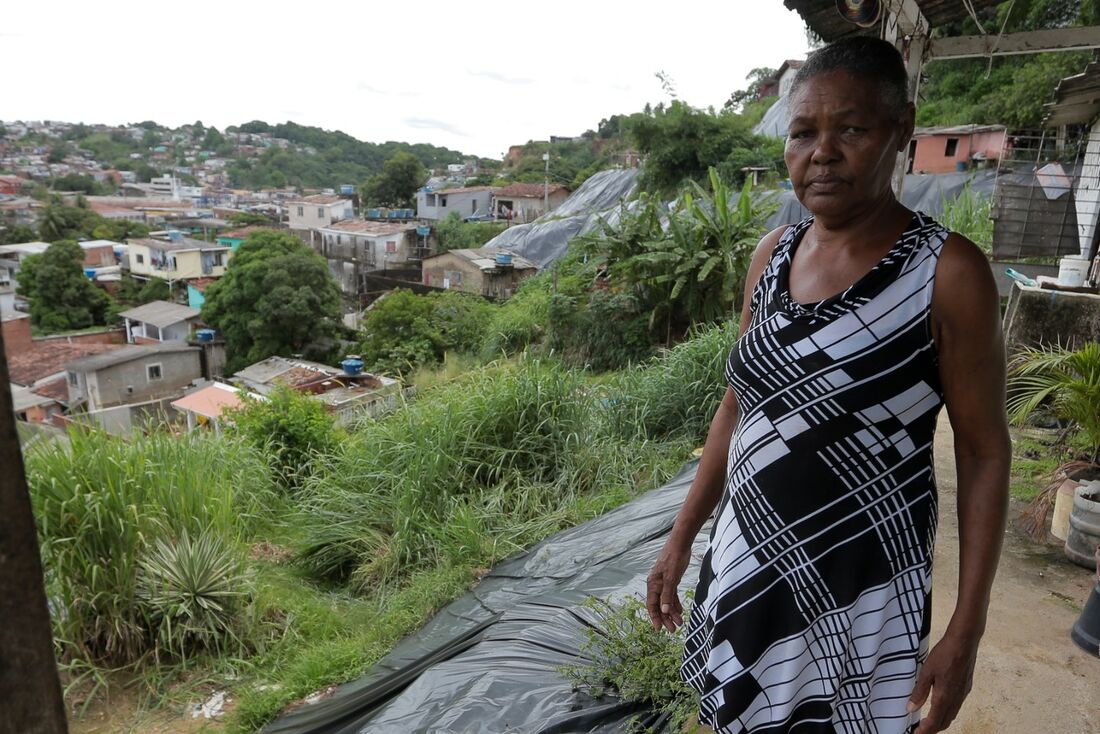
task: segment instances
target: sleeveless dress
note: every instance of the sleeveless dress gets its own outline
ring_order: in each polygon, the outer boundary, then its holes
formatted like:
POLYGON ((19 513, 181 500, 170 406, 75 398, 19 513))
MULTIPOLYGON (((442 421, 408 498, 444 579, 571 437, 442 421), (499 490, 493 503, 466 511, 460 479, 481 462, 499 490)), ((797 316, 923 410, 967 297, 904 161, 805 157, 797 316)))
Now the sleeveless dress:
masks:
POLYGON ((928 648, 932 557, 937 519, 937 496, 932 460, 932 441, 942 396, 929 317, 936 264, 948 231, 925 215, 917 212, 895 245, 872 270, 842 293, 810 306, 792 300, 787 286, 791 260, 813 217, 787 228, 751 296, 752 322, 731 352, 725 374, 738 399, 740 419, 730 445, 725 488, 713 525, 686 631, 682 677, 701 694, 700 720, 722 734, 904 734, 915 729, 920 713, 907 714, 906 706, 928 648))

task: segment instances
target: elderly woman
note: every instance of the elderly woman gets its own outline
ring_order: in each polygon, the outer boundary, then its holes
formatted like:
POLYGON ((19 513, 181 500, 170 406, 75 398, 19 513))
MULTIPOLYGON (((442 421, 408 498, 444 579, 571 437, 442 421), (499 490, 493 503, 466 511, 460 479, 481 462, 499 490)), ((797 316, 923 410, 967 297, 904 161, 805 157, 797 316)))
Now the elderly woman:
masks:
POLYGON ((698 473, 648 582, 647 606, 655 627, 672 630, 684 622, 676 588, 689 562, 692 540, 718 506, 686 631, 682 676, 701 694, 700 720, 721 733, 931 734, 948 728, 969 690, 1005 524, 1010 446, 1004 412, 1004 359, 997 294, 988 262, 972 242, 898 203, 890 185, 897 155, 907 148, 915 124, 904 65, 893 45, 860 37, 832 44, 811 55, 793 83, 785 158, 796 194, 813 216, 763 237, 749 270, 739 339, 726 364, 729 387, 710 428, 698 473), (929 652, 931 573, 938 510, 931 446, 941 404, 946 406, 955 439, 961 549, 957 602, 944 635, 929 652))

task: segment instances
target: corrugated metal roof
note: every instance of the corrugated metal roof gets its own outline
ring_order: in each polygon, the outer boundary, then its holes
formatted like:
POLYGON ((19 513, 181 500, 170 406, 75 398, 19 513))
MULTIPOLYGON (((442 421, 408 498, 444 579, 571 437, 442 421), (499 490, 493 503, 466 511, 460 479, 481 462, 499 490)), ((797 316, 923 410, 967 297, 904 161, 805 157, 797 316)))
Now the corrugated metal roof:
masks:
MULTIPOLYGON (((843 19, 838 13, 835 0, 784 0, 784 5, 789 9, 799 13, 812 31, 828 43, 847 36, 858 35, 879 35, 879 28, 862 28, 843 19)), ((914 0, 922 13, 933 28, 966 18, 968 13, 963 3, 956 0, 914 0)), ((971 5, 978 11, 997 4, 1000 0, 972 0, 971 5)), ((884 0, 880 1, 885 9, 888 4, 884 0)))
POLYGON ((151 324, 159 328, 163 328, 176 323, 196 318, 200 315, 200 311, 183 305, 164 301, 154 301, 122 312, 118 315, 131 320, 151 324))
POLYGON ((1069 124, 1089 124, 1100 115, 1100 63, 1094 61, 1088 64, 1083 73, 1061 79, 1056 89, 1053 102, 1046 105, 1047 113, 1044 123, 1051 128, 1069 124))

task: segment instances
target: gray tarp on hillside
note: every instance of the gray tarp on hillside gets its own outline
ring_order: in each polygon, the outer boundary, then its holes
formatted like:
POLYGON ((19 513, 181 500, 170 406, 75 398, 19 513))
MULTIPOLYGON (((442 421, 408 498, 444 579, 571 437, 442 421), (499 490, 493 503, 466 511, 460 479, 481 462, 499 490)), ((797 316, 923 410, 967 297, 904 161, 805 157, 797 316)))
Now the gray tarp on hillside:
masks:
MULTIPOLYGON (((649 724, 661 725, 652 713, 609 697, 597 701, 573 689, 557 671, 561 665, 581 662, 579 649, 595 619, 583 603, 587 597, 614 598, 645 594, 645 578, 666 538, 695 473, 698 462, 691 462, 670 483, 583 525, 558 533, 527 552, 498 564, 473 590, 439 612, 422 630, 401 642, 360 680, 341 686, 332 697, 304 707, 264 728, 264 734, 378 734, 514 732, 545 734, 622 732, 627 720, 640 713, 649 724)), ((681 593, 694 584, 709 532, 709 523, 697 537, 681 593)))
MULTIPOLYGON (((501 247, 512 250, 543 268, 564 255, 572 239, 595 228, 601 218, 613 223, 618 219, 620 201, 631 196, 636 188, 638 169, 616 169, 600 172, 591 177, 555 211, 531 223, 511 227, 488 243, 485 247, 501 247)), ((943 174, 910 174, 906 176, 902 199, 906 206, 935 216, 942 212, 944 201, 956 198, 969 181, 973 191, 987 197, 992 195, 995 177, 993 169, 971 172, 955 172, 943 174)), ((808 215, 789 189, 761 194, 775 197, 781 207, 767 220, 769 228, 796 222, 808 215)))
MULTIPOLYGON (((926 213, 936 218, 943 210, 943 202, 956 199, 969 182, 971 190, 985 198, 992 197, 996 175, 992 169, 969 172, 956 172, 941 174, 909 174, 905 176, 902 197, 902 201, 908 208, 926 213)), ((792 190, 784 190, 773 194, 781 206, 766 222, 769 228, 797 222, 810 214, 799 202, 792 190)))
POLYGON ((597 215, 606 216, 618 208, 620 200, 632 196, 636 186, 639 169, 612 169, 599 172, 590 177, 555 210, 531 223, 512 226, 487 243, 484 247, 500 247, 512 250, 517 254, 534 262, 541 268, 556 260, 564 254, 570 241, 578 235, 588 231, 598 223, 597 215))

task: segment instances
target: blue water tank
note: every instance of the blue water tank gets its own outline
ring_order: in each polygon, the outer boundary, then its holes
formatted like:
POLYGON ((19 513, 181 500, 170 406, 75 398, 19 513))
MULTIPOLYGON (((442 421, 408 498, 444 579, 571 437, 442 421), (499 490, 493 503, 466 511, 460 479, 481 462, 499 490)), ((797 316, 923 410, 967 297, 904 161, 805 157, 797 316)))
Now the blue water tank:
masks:
POLYGON ((495 262, 498 267, 511 267, 513 264, 513 257, 511 253, 505 252, 498 252, 495 256, 495 262))
POLYGON ((196 332, 196 339, 201 342, 213 342, 216 331, 212 329, 198 329, 196 332))
POLYGON ((430 226, 425 225, 421 225, 416 228, 416 232, 418 236, 425 237, 429 235, 431 230, 430 226))
POLYGON ((355 193, 355 185, 345 185, 340 185, 339 190, 340 194, 350 195, 355 193))
POLYGON ((84 268, 83 271, 86 277, 90 279, 94 279, 96 273, 96 269, 92 268, 84 268))
POLYGON ((349 357, 343 360, 340 364, 346 374, 353 376, 361 374, 363 370, 364 364, 363 360, 354 355, 349 355, 349 357))
POLYGON ((369 219, 376 219, 380 218, 380 210, 377 208, 369 208, 367 210, 366 217, 369 219))

